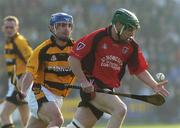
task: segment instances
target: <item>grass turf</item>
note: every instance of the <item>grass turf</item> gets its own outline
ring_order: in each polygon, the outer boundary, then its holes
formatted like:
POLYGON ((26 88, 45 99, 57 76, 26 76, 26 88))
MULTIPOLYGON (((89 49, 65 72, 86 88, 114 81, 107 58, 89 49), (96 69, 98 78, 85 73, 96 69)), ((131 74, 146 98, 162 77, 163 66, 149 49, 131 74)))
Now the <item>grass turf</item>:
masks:
MULTIPOLYGON (((123 127, 121 128, 180 128, 180 124, 160 124, 156 125, 123 125, 123 127)), ((105 127, 104 123, 103 125, 101 125, 93 127, 94 128, 105 128, 105 127)), ((21 126, 17 125, 16 124, 16 128, 21 128, 21 126)))
MULTIPOLYGON (((126 125, 121 128, 180 128, 180 124, 171 124, 173 125, 169 124, 161 124, 157 125, 126 125)), ((98 127, 93 127, 96 128, 103 128, 106 126, 96 126, 98 127)))

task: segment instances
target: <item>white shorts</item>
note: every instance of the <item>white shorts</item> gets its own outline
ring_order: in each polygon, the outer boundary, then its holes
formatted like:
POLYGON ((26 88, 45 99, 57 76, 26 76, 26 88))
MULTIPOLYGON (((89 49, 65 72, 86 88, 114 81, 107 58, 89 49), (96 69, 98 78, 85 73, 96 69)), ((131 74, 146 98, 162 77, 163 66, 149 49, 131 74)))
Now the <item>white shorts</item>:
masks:
POLYGON ((10 97, 15 89, 15 87, 11 82, 10 77, 8 80, 8 91, 6 95, 6 97, 10 97))
MULTIPOLYGON (((35 99, 35 95, 34 93, 30 88, 30 90, 27 97, 28 99, 28 103, 31 113, 31 114, 33 117, 38 118, 38 113, 37 115, 38 109, 38 103, 36 97, 35 99)), ((41 89, 43 92, 48 101, 52 101, 55 102, 55 103, 60 109, 62 106, 63 102, 63 98, 62 96, 58 96, 54 94, 44 87, 42 86, 41 85, 41 89)))

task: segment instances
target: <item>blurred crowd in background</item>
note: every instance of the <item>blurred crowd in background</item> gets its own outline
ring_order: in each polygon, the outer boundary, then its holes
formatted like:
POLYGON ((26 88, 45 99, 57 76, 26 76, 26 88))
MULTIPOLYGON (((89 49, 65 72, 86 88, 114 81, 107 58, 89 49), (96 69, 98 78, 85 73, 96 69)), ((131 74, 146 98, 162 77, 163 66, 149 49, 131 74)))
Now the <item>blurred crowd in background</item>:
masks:
MULTIPOLYGON (((180 121, 180 108, 179 110, 180 102, 180 78, 179 80, 180 72, 180 0, 0 0, 0 13, 1 25, 4 17, 8 15, 14 15, 18 17, 20 21, 20 32, 26 37, 27 37, 32 47, 34 48, 44 40, 50 36, 50 33, 48 27, 51 14, 61 11, 73 15, 74 19, 74 30, 72 37, 76 40, 82 36, 98 28, 107 26, 110 24, 113 12, 119 8, 125 8, 134 12, 139 19, 141 28, 137 33, 136 38, 137 41, 141 46, 150 65, 149 70, 154 75, 159 72, 164 73, 169 81, 167 88, 170 92, 170 96, 167 98, 167 102, 161 107, 158 108, 150 105, 145 104, 145 108, 136 104, 135 100, 124 99, 125 103, 129 104, 130 110, 127 120, 130 122, 138 116, 142 119, 147 119, 148 121, 174 123, 180 121), (146 110, 144 114, 142 110, 146 110)), ((125 92, 141 94, 148 94, 152 93, 152 90, 147 88, 143 85, 134 77, 130 77, 127 73, 123 81, 121 92, 125 92)), ((0 97, 4 98, 7 88, 7 77, 5 65, 3 57, 3 43, 5 42, 2 31, 0 34, 0 65, 0 97)))

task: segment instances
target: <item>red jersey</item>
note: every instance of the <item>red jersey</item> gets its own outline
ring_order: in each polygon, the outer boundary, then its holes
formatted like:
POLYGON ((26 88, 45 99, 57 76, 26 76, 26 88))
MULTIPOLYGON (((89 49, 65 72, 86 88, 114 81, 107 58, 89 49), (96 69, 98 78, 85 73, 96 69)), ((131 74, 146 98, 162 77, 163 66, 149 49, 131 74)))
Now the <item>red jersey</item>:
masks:
POLYGON ((110 30, 112 28, 110 27, 106 28, 103 28, 95 31, 83 37, 76 42, 72 50, 70 55, 75 57, 81 60, 87 56, 90 51, 91 53, 91 48, 94 43, 98 43, 95 53, 95 59, 94 66, 92 70, 92 76, 103 82, 105 84, 110 88, 119 87, 120 83, 119 74, 124 71, 123 70, 123 63, 127 64, 130 74, 136 74, 136 75, 142 72, 148 68, 148 65, 140 48, 137 44, 137 55, 136 59, 132 61, 132 54, 134 50, 132 43, 133 40, 131 40, 127 43, 116 43, 112 38, 110 34, 108 34, 102 38, 99 42, 94 42, 93 40, 95 36, 96 35, 101 32, 110 30), (136 66, 133 66, 134 61, 138 62, 136 66))

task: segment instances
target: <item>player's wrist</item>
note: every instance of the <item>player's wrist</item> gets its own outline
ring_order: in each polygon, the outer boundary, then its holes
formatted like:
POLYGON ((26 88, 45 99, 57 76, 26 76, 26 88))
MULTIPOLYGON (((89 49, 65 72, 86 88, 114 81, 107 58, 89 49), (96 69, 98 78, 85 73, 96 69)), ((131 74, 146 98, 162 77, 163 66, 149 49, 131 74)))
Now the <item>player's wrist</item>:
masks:
POLYGON ((20 94, 21 93, 26 96, 27 90, 27 89, 22 88, 22 90, 20 90, 20 94))
POLYGON ((80 83, 82 84, 86 84, 90 82, 86 79, 80 79, 80 83))
POLYGON ((153 89, 155 93, 160 93, 160 88, 158 86, 154 86, 153 89))
POLYGON ((27 95, 25 93, 19 92, 19 96, 21 100, 22 99, 26 98, 27 95))

